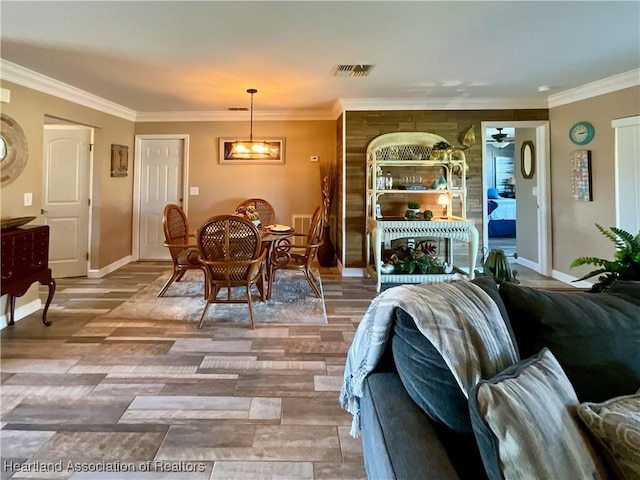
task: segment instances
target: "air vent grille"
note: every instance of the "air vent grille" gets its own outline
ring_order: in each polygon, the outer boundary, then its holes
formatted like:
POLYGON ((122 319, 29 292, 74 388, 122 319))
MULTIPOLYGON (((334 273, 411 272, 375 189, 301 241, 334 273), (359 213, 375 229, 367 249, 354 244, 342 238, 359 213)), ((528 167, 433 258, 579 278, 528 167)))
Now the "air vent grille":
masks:
POLYGON ((249 111, 249 108, 245 107, 228 107, 228 110, 231 111, 249 111))
POLYGON ((337 77, 363 77, 367 76, 374 67, 374 65, 366 65, 362 64, 356 65, 349 65, 339 64, 334 67, 332 72, 332 76, 337 77))

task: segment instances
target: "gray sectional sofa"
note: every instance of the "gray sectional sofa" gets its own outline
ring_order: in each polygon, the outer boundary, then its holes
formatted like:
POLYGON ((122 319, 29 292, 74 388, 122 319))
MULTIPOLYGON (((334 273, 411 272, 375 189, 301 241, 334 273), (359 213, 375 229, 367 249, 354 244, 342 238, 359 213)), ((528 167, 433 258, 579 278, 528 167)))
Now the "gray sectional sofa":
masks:
MULTIPOLYGON (((468 398, 462 392, 439 353, 425 336, 417 329, 415 319, 397 307, 392 329, 383 354, 374 371, 365 378, 360 403, 360 421, 366 471, 369 479, 449 479, 510 478, 508 473, 496 471, 488 464, 499 465, 507 460, 491 460, 490 455, 500 455, 500 438, 481 438, 474 424, 482 423, 482 407, 474 412, 469 400, 478 408, 475 388, 468 398)), ((619 282, 607 293, 547 291, 507 284, 498 288, 491 277, 478 277, 474 281, 496 304, 517 349, 518 360, 524 360, 548 350, 554 355, 572 386, 579 402, 601 402, 614 397, 633 394, 640 389, 640 282, 619 282)), ((523 367, 516 367, 509 379, 517 378, 523 367)), ((547 400, 535 395, 543 409, 547 400)), ((608 473, 613 468, 603 460, 608 473)), ((569 422, 581 423, 571 416, 569 422)), ((593 474, 605 478, 606 474, 593 474)))

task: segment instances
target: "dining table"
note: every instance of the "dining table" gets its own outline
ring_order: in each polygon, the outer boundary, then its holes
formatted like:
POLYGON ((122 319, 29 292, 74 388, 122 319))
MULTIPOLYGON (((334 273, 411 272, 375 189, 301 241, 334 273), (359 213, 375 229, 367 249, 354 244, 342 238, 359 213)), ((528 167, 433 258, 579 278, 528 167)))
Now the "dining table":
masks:
MULTIPOLYGON (((270 285, 272 280, 269 276, 270 274, 271 261, 272 255, 277 245, 283 240, 288 239, 294 236, 296 230, 292 227, 287 228, 289 229, 284 228, 289 226, 277 225, 274 227, 283 227, 283 228, 273 228, 274 226, 270 225, 265 227, 259 226, 262 244, 267 253, 265 263, 266 277, 267 285, 270 285)), ((270 299, 271 288, 268 289, 267 299, 270 299)))

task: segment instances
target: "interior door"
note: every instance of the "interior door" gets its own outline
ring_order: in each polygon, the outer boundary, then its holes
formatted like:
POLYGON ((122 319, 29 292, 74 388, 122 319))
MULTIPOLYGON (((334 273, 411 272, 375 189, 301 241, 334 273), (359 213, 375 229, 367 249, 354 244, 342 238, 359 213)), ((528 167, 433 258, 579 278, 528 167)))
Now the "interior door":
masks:
POLYGON ((139 222, 139 253, 138 258, 142 260, 171 260, 168 249, 164 245, 164 236, 162 222, 163 211, 166 203, 174 203, 183 206, 183 162, 184 140, 175 138, 165 139, 143 139, 141 145, 140 207, 139 222))
POLYGON ((90 192, 90 166, 91 128, 77 126, 45 125, 44 130, 44 141, 43 196, 42 206, 46 224, 50 226, 49 264, 55 278, 86 276, 88 271, 89 218, 90 214, 89 196, 90 192))

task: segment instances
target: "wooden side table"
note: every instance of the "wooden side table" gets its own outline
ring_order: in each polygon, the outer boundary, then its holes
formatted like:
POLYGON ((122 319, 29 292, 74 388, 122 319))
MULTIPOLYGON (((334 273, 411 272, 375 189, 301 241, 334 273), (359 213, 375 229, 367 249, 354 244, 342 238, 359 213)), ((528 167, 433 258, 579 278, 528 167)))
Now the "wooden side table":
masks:
POLYGON ((1 295, 9 294, 10 310, 10 317, 7 324, 14 325, 15 303, 15 298, 24 295, 33 283, 37 281, 42 285, 48 285, 49 291, 42 318, 43 323, 47 326, 51 325, 51 321, 47 320, 46 316, 55 291, 56 283, 52 276, 52 272, 48 265, 49 237, 49 225, 27 226, 4 231, 1 235, 1 295))

